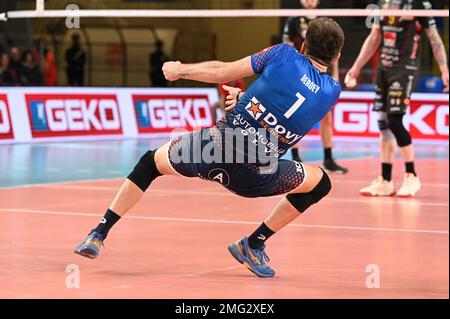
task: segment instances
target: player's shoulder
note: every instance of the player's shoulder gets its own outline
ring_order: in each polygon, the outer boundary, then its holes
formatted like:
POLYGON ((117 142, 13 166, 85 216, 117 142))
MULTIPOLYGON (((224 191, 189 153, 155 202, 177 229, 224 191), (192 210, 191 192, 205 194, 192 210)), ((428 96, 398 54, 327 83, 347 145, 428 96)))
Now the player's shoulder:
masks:
POLYGON ((428 0, 417 0, 413 1, 412 9, 428 9, 426 10, 432 9, 432 3, 428 0))
POLYGON ((331 76, 329 76, 330 78, 331 85, 330 85, 332 89, 336 99, 340 96, 342 90, 342 86, 341 86, 340 82, 331 76))
POLYGON ((284 62, 289 61, 293 59, 297 59, 301 57, 299 53, 294 47, 289 44, 285 43, 280 43, 269 48, 271 54, 276 56, 280 58, 280 60, 284 62))
POLYGON ((335 98, 339 97, 340 93, 341 93, 342 89, 340 82, 328 74, 322 74, 323 76, 324 87, 322 88, 327 92, 325 93, 333 95, 335 98))

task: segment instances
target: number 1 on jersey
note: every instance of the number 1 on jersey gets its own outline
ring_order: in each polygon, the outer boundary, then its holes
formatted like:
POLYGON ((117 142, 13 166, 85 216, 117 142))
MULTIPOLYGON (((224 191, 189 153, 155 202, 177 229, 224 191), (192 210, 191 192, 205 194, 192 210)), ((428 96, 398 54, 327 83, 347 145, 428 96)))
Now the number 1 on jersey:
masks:
POLYGON ((287 118, 290 118, 304 102, 306 99, 304 96, 297 92, 295 96, 299 99, 285 112, 284 116, 287 118))

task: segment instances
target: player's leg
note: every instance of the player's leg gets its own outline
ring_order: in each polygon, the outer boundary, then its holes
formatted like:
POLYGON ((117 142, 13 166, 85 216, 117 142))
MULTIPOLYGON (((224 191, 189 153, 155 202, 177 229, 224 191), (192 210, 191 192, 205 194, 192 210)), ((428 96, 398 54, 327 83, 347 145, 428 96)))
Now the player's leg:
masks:
MULTIPOLYGON (((233 257, 243 264, 250 270, 260 277, 274 277, 275 271, 266 265, 268 258, 265 252, 265 243, 270 237, 297 218, 300 214, 304 212, 312 205, 316 203, 329 193, 331 189, 331 183, 325 171, 318 167, 297 163, 297 172, 300 177, 299 179, 295 178, 296 173, 287 172, 293 182, 300 184, 280 201, 265 220, 249 237, 245 237, 229 246, 229 250, 233 257)), ((280 167, 281 171, 286 168, 280 167)), ((283 174, 278 175, 283 177, 283 174)))
POLYGON ((319 130, 324 150, 324 160, 323 165, 326 171, 332 173, 340 174, 344 174, 348 172, 347 168, 342 167, 335 162, 332 155, 332 150, 333 144, 332 139, 333 135, 332 112, 331 110, 321 121, 319 130))
POLYGON ((394 70, 391 81, 392 83, 390 91, 392 95, 396 97, 389 100, 390 104, 387 118, 389 128, 392 132, 394 136, 405 164, 406 174, 405 172, 404 181, 400 189, 398 190, 397 195, 403 197, 408 197, 413 196, 421 189, 421 183, 415 171, 414 158, 414 151, 410 134, 403 124, 403 118, 410 103, 410 98, 415 78, 415 72, 400 67, 398 70, 394 70))
POLYGON ((406 129, 403 124, 403 114, 389 114, 388 119, 389 127, 395 137, 398 146, 403 159, 405 163, 405 169, 406 171, 403 183, 400 189, 398 190, 397 195, 403 197, 410 197, 415 195, 419 191, 421 187, 421 183, 419 178, 416 173, 415 169, 414 160, 414 150, 410 134, 406 129))
POLYGON ((302 160, 299 154, 299 148, 297 143, 296 145, 295 145, 291 148, 291 152, 292 158, 293 161, 302 162, 302 160))
MULTIPOLYGON (((326 173, 318 167, 304 164, 305 174, 307 176, 302 184, 280 200, 277 205, 263 223, 274 232, 277 232, 297 218, 301 214, 305 212, 310 206, 316 203, 329 193, 331 189, 331 183, 326 173)), ((264 242, 256 242, 252 244, 252 239, 258 240, 258 231, 255 231, 250 237, 250 245, 258 246, 264 244, 264 242)))
POLYGON ((395 193, 394 188, 394 184, 392 180, 392 170, 395 147, 395 137, 388 126, 387 115, 385 112, 379 112, 379 117, 378 124, 380 132, 380 149, 381 171, 381 175, 368 186, 361 189, 360 194, 367 196, 391 196, 395 193))
POLYGON ((167 154, 170 142, 155 151, 149 151, 143 155, 127 178, 121 186, 107 210, 104 216, 99 223, 90 233, 82 243, 76 247, 75 252, 76 253, 89 258, 94 258, 98 257, 100 248, 103 242, 106 238, 110 230, 119 220, 125 214, 139 201, 154 179, 162 175, 178 175, 172 168, 167 158, 167 154))
POLYGON ((388 126, 387 117, 389 89, 389 82, 384 71, 380 68, 377 72, 375 87, 376 96, 374 106, 374 110, 379 112, 379 117, 378 124, 380 131, 380 150, 381 170, 381 174, 366 187, 360 189, 360 194, 367 196, 390 196, 394 194, 394 185, 392 181, 392 168, 394 149, 395 138, 388 126))

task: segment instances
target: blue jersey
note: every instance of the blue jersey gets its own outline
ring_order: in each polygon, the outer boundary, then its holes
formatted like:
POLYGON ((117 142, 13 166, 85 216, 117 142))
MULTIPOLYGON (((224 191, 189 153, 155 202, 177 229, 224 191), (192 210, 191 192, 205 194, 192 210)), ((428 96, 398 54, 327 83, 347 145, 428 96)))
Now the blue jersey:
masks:
POLYGON ((255 132, 261 129, 265 129, 267 133, 278 140, 278 145, 267 145, 271 153, 278 157, 282 156, 288 149, 294 145, 314 127, 330 110, 340 95, 341 89, 340 84, 328 74, 321 72, 312 65, 311 61, 287 44, 281 44, 266 49, 251 56, 251 61, 254 72, 260 75, 247 90, 235 108, 226 114, 227 127, 242 129, 250 137, 255 138, 258 142, 267 143, 267 138, 255 132))

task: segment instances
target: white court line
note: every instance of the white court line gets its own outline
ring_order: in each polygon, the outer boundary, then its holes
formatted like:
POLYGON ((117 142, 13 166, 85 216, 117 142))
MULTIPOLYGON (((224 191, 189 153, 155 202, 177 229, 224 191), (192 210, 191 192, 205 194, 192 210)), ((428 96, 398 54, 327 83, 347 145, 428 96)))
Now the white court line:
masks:
POLYGON ((120 180, 124 180, 125 178, 126 177, 121 178, 115 177, 111 178, 105 178, 89 179, 71 180, 55 182, 44 183, 28 184, 24 185, 6 186, 0 186, 0 190, 16 189, 23 188, 29 188, 47 186, 55 185, 76 184, 81 183, 98 182, 107 181, 120 180))
POLYGON ((119 170, 108 170, 108 174, 123 174, 123 172, 119 170))
POLYGON ((80 169, 76 169, 75 172, 80 173, 92 173, 93 170, 89 168, 78 168, 80 169))
MULTIPOLYGON (((449 235, 448 231, 435 230, 417 229, 386 228, 375 227, 353 226, 322 225, 318 224, 316 225, 312 224, 289 224, 288 227, 312 228, 325 229, 357 230, 372 231, 406 232, 407 233, 417 233, 438 234, 449 235)), ((257 225, 260 225, 261 222, 222 220, 210 219, 188 218, 175 218, 169 217, 147 216, 139 216, 127 215, 122 218, 131 219, 161 221, 189 222, 221 224, 257 225)), ((14 208, 10 209, 4 208, 0 208, 0 212, 9 213, 17 213, 40 214, 52 215, 73 216, 78 216, 101 217, 101 214, 91 213, 70 212, 24 209, 14 208)))
MULTIPOLYGON (((332 176, 332 182, 343 183, 351 183, 364 185, 364 184, 368 183, 368 180, 353 180, 345 179, 345 177, 339 178, 332 176)), ((422 186, 425 187, 432 187, 445 188, 449 188, 449 184, 443 183, 422 183, 422 186)))
MULTIPOLYGON (((411 205, 429 206, 436 207, 449 207, 449 202, 434 202, 416 201, 413 199, 400 199, 393 201, 390 197, 385 200, 378 198, 373 198, 361 197, 360 199, 338 198, 325 198, 321 200, 324 202, 339 202, 362 203, 375 203, 383 205, 401 204, 402 205, 406 204, 411 205)), ((67 189, 109 191, 117 191, 118 187, 96 186, 87 186, 65 185, 41 185, 40 188, 67 189)), ((201 195, 230 196, 234 197, 239 195, 228 192, 200 191, 183 190, 181 193, 191 195, 201 195)), ((149 193, 162 193, 170 195, 173 195, 173 190, 153 189, 149 193)), ((280 198, 285 195, 276 195, 271 198, 280 198)), ((359 193, 356 197, 360 197, 359 193)))

